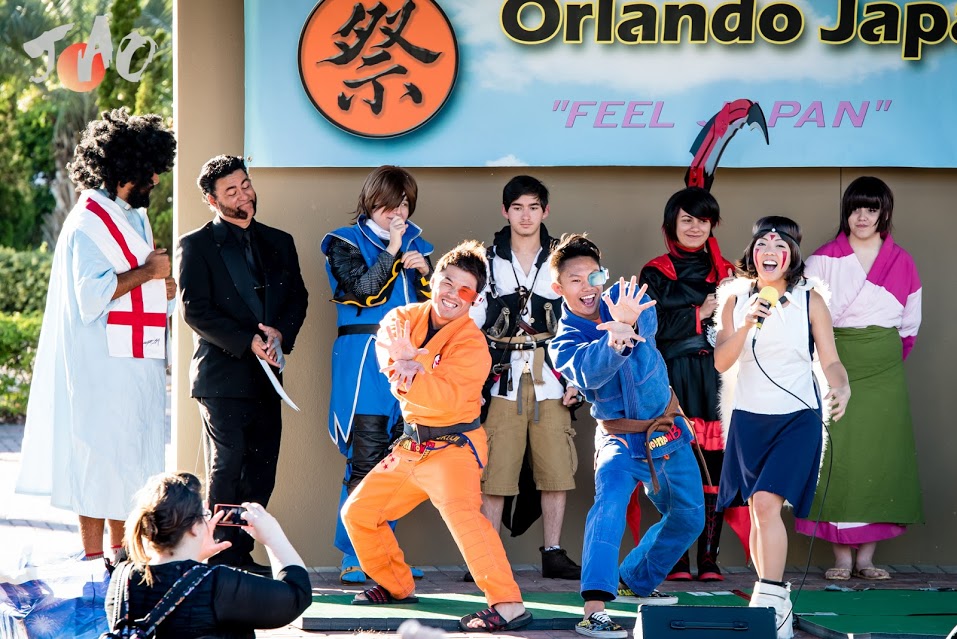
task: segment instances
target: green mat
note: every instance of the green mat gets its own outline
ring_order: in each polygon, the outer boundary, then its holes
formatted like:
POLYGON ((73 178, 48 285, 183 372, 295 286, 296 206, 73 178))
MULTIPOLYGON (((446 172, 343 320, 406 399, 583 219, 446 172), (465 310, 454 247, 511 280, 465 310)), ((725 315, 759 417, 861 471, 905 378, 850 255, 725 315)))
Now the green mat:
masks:
MULTIPOLYGON (((858 592, 803 591, 797 599, 795 608, 801 630, 826 639, 842 639, 849 636, 859 639, 863 637, 921 639, 946 636, 957 622, 957 592, 943 592, 892 590, 874 590, 858 592)), ((347 631, 394 631, 405 619, 417 619, 425 625, 450 630, 458 630, 458 618, 486 607, 485 597, 479 592, 461 594, 453 593, 418 594, 419 604, 395 606, 352 606, 352 595, 316 595, 312 604, 295 625, 304 630, 347 631)), ((524 593, 525 605, 535 618, 527 630, 571 630, 582 617, 582 600, 577 592, 558 593, 524 593)), ((746 599, 726 591, 714 591, 714 593, 677 593, 680 605, 721 606, 747 606, 746 599)), ((610 602, 607 607, 610 614, 628 629, 636 616, 636 605, 627 603, 610 602)))
POLYGON ((947 636, 957 625, 957 592, 944 592, 909 590, 882 590, 854 592, 806 591, 799 595, 795 608, 798 618, 798 627, 805 632, 824 639, 843 639, 852 635, 854 639, 927 639, 947 636))

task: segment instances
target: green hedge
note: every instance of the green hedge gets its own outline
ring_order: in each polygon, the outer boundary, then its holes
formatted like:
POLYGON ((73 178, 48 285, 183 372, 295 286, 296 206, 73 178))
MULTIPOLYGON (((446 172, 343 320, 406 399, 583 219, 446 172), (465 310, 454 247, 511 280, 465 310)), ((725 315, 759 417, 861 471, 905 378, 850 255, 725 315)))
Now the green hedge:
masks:
POLYGON ((40 312, 44 310, 52 263, 52 253, 43 249, 31 251, 18 251, 0 246, 0 313, 29 313, 40 312))
POLYGON ((16 419, 25 415, 34 361, 42 320, 42 314, 37 312, 28 314, 12 313, 0 313, 0 420, 16 419))

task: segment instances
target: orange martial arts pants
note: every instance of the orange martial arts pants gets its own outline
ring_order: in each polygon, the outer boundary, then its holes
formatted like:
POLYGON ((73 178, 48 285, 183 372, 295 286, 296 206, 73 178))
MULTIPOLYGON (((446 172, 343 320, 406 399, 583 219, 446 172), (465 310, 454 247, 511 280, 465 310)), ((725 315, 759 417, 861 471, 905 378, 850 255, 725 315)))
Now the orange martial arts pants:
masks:
MULTIPOLYGON (((452 535, 477 585, 485 594, 490 607, 501 602, 522 602, 520 590, 514 579, 500 537, 481 512, 481 470, 471 447, 450 445, 427 453, 413 452, 396 446, 363 480, 346 501, 342 510, 342 519, 356 552, 362 569, 367 575, 397 598, 405 598, 415 591, 413 578, 389 522, 401 518, 428 498, 436 507, 452 535)), ((487 461, 487 438, 483 428, 467 432, 483 464, 487 461)))

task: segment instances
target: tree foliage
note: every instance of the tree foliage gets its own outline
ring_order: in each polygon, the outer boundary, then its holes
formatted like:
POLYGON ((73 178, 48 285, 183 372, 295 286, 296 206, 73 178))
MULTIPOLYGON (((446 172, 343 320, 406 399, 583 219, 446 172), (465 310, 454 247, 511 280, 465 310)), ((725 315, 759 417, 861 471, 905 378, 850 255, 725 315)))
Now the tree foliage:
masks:
MULTIPOLYGON (((0 174, 5 178, 0 184, 0 244, 20 248, 38 245, 42 240, 54 246, 66 215, 76 202, 76 192, 66 170, 83 127, 104 110, 126 105, 133 113, 157 113, 172 121, 172 0, 0 0, 0 174), (46 72, 46 59, 30 59, 22 45, 55 27, 72 23, 73 27, 56 46, 57 56, 69 45, 88 40, 95 16, 108 15, 115 63, 108 69, 102 83, 91 93, 76 93, 62 86, 55 71, 42 83, 30 81, 46 72), (138 83, 127 82, 115 70, 116 53, 127 44, 122 41, 133 30, 156 41, 157 50, 138 83)), ((151 218, 171 217, 171 175, 154 192, 151 218)), ((143 65, 147 55, 145 46, 134 54, 130 68, 138 71, 143 65)), ((168 247, 172 240, 171 236, 157 234, 157 243, 168 247)))
POLYGON ((19 314, 21 313, 8 314, 0 312, 0 422, 21 418, 25 414, 26 410, 30 385, 42 319, 42 313, 19 314))
POLYGON ((19 312, 30 313, 43 311, 52 268, 52 254, 44 248, 27 251, 16 251, 10 248, 0 247, 0 273, 4 274, 0 281, 0 313, 14 313, 19 312))

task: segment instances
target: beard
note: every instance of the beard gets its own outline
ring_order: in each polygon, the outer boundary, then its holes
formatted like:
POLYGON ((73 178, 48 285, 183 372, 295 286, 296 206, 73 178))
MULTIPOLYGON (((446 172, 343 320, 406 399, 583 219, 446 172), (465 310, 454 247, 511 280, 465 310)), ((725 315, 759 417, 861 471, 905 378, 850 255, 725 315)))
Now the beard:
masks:
POLYGON ((150 201, 150 195, 155 186, 151 179, 147 183, 135 185, 128 195, 127 202, 132 208, 148 208, 150 201))
POLYGON ((253 211, 251 215, 246 211, 242 209, 229 207, 222 204, 217 201, 217 207, 220 213, 223 217, 241 220, 245 220, 256 215, 255 214, 257 209, 257 199, 253 198, 251 201, 253 211))

